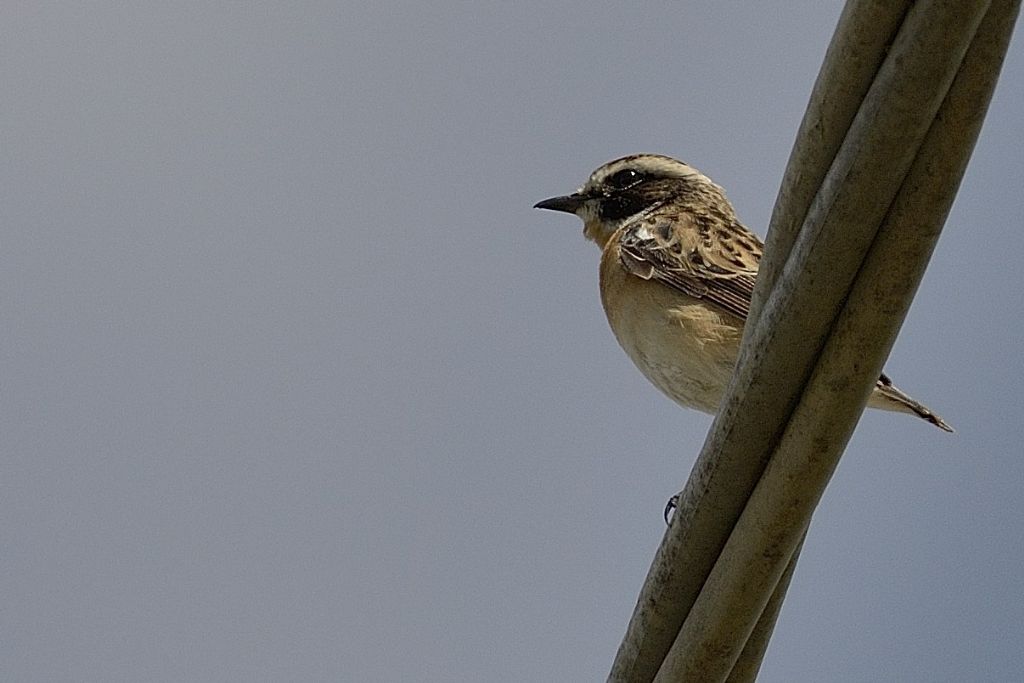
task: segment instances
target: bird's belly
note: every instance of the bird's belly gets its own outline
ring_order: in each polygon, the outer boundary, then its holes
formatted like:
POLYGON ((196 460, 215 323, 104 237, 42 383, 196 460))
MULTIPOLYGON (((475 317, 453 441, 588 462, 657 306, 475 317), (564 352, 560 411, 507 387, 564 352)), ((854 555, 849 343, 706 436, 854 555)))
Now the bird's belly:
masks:
POLYGON ((742 329, 737 319, 721 314, 698 301, 672 291, 659 284, 635 279, 625 292, 605 286, 603 300, 610 325, 618 342, 644 376, 661 391, 680 405, 709 413, 716 412, 735 365, 742 329))

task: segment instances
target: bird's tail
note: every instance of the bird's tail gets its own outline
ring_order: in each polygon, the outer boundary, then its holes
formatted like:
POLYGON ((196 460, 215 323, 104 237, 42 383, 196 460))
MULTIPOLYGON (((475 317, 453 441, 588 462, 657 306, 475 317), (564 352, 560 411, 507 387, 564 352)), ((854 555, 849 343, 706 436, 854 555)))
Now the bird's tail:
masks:
POLYGON ((934 413, 928 408, 897 388, 887 376, 882 374, 869 401, 869 406, 881 409, 914 414, 936 426, 948 432, 954 432, 953 428, 940 417, 934 413))

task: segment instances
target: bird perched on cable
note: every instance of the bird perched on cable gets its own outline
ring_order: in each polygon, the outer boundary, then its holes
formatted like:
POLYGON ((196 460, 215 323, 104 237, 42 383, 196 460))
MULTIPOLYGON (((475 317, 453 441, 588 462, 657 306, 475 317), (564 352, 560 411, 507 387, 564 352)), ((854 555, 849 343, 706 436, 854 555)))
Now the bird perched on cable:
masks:
MULTIPOLYGON (((572 194, 545 199, 534 207, 576 214, 583 221, 585 236, 601 248, 600 287, 602 303, 616 339, 646 378, 681 406, 715 414, 736 363, 763 247, 759 238, 740 223, 722 189, 693 167, 667 156, 643 154, 619 158, 596 169, 582 187, 572 194)), ((953 429, 936 414, 894 386, 883 373, 869 398, 868 407, 914 414, 949 432, 953 429)))

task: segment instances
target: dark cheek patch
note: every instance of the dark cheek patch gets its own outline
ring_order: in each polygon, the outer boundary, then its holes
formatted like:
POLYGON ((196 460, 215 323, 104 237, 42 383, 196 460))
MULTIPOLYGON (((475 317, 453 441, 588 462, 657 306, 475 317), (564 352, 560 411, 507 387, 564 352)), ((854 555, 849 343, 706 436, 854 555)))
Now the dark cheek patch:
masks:
POLYGON ((618 195, 620 196, 611 197, 603 201, 600 206, 600 215, 602 219, 609 220, 618 220, 635 214, 644 208, 644 204, 640 197, 633 195, 618 195))

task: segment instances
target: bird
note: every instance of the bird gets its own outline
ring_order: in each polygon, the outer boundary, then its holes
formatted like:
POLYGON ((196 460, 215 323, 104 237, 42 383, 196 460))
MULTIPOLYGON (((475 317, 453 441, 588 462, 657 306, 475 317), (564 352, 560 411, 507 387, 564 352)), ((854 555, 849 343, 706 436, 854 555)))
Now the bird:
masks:
MULTIPOLYGON (((764 243, 740 222, 723 189, 695 168, 672 157, 656 154, 636 154, 613 160, 597 168, 576 192, 539 201, 533 208, 576 214, 583 222, 583 235, 601 249, 599 280, 602 305, 615 338, 639 370, 659 390, 681 406, 715 415, 735 367, 764 243)), ((913 414, 946 431, 954 431, 941 417, 901 390, 883 373, 875 384, 867 407, 913 414)))

